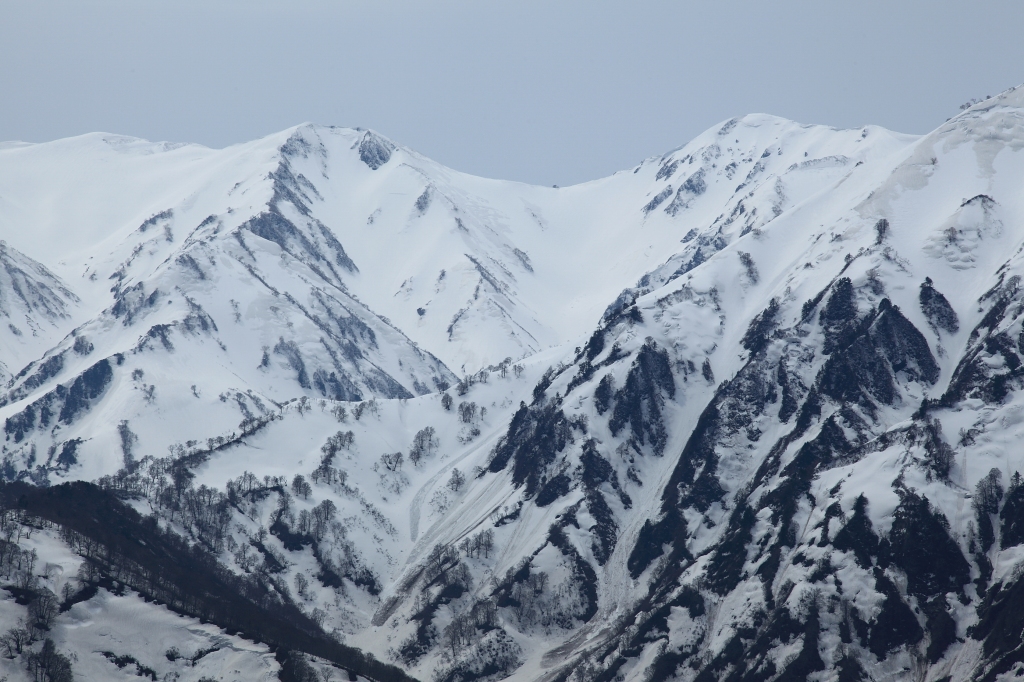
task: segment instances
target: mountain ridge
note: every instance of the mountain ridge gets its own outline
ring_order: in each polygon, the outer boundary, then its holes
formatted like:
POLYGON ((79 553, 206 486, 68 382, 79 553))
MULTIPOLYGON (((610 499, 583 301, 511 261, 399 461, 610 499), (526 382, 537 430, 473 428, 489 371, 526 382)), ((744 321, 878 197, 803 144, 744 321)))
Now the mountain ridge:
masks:
MULTIPOLYGON (((434 682, 474 680, 758 680, 1009 679, 1024 669, 1012 614, 1019 604, 1021 462, 1013 447, 1021 424, 1023 204, 1016 189, 1024 172, 1024 98, 1016 88, 971 107, 926 136, 903 136, 872 127, 842 132, 757 114, 727 121, 680 148, 608 178, 558 190, 478 179, 447 170, 371 131, 298 126, 197 170, 199 149, 174 147, 196 184, 143 197, 92 257, 51 256, 60 274, 90 268, 64 284, 79 300, 73 329, 7 382, 3 475, 41 485, 90 479, 209 553, 210 560, 305 613, 339 641, 434 682)), ((37 550, 68 576, 35 575, 36 594, 93 586, 117 608, 95 561, 67 552, 57 531, 45 531, 37 550)), ((0 152, 0 208, 33 177, 4 164, 20 147, 0 152)), ((90 636, 58 627, 52 636, 90 666, 110 665, 86 652, 90 636)), ((167 672, 159 651, 140 645, 127 653, 167 672)), ((31 214, 0 210, 0 234, 31 214)), ((93 234, 110 210, 100 206, 85 232, 93 234)), ((131 140, 112 155, 148 147, 131 140)))

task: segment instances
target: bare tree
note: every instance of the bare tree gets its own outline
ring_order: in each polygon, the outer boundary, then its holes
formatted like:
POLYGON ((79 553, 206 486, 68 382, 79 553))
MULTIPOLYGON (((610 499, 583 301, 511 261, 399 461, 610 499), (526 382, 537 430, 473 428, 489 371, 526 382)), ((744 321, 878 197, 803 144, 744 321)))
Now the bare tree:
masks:
POLYGON ((494 535, 493 530, 487 529, 476 536, 475 541, 477 556, 481 553, 483 553, 485 558, 489 558, 489 556, 494 547, 494 535))
POLYGON ((416 433, 414 437, 413 443, 410 449, 409 458, 414 465, 418 465, 421 460, 433 454, 437 447, 439 442, 436 436, 436 432, 433 427, 427 426, 416 433))
POLYGON ((457 468, 453 468, 452 473, 447 485, 453 492, 457 492, 465 485, 466 479, 464 475, 457 468))
POLYGON ((27 647, 34 641, 31 632, 20 624, 17 626, 7 631, 0 639, 0 644, 3 648, 6 656, 13 659, 18 655, 22 654, 27 647))
POLYGON ((463 551, 468 558, 473 557, 478 558, 482 555, 487 559, 493 549, 494 543, 494 535, 493 530, 487 529, 472 537, 465 537, 458 547, 463 551))
POLYGON ((309 582, 305 575, 300 572, 295 573, 294 581, 297 594, 304 600, 309 600, 308 588, 309 582))
POLYGON ((473 422, 477 414, 477 404, 474 402, 461 402, 458 407, 459 419, 464 423, 469 423, 473 422))
POLYGON ((291 489, 294 495, 303 499, 308 499, 312 492, 311 486, 301 474, 296 474, 291 484, 291 489))
POLYGON ((314 508, 310 515, 310 530, 312 535, 318 542, 322 540, 330 527, 330 523, 333 519, 337 510, 333 502, 329 500, 324 500, 314 508))
POLYGON ((386 453, 381 455, 380 460, 387 470, 394 472, 400 470, 404 460, 404 455, 400 452, 393 453, 386 453))
POLYGON ((29 617, 32 627, 48 631, 59 613, 59 605, 57 597, 51 592, 47 590, 43 590, 41 594, 29 604, 29 617))

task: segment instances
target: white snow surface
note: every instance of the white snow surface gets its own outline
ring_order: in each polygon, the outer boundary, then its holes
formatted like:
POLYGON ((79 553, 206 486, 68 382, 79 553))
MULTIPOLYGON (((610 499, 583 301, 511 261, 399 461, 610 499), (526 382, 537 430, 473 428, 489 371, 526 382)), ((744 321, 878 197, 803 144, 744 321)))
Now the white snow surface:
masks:
MULTIPOLYGON (((273 535, 266 542, 286 558, 289 585, 302 572, 311 586, 302 608, 323 610, 325 630, 383 660, 405 666, 396 652, 412 634, 421 569, 431 550, 492 530, 495 552, 465 560, 473 580, 469 594, 439 608, 434 625, 441 631, 527 556, 571 602, 572 565, 548 540, 549 528, 573 508, 580 527, 564 526, 569 541, 596 571, 597 615, 567 627, 525 623, 503 607, 498 616, 520 658, 511 680, 552 679, 619 634, 617 627, 647 593, 656 565, 634 580, 626 564, 643 525, 661 515, 662 494, 701 415, 723 381, 735 378, 752 357, 740 344, 754 318, 776 300, 780 329, 798 329, 803 306, 842 274, 851 279, 862 313, 888 298, 924 334, 940 371, 933 385, 900 374, 897 400, 867 421, 874 438, 904 427, 925 398, 942 397, 991 304, 985 293, 1024 273, 1024 87, 975 105, 924 137, 906 136, 875 127, 841 131, 757 114, 727 121, 674 151, 604 179, 567 188, 538 187, 459 174, 370 131, 302 125, 260 140, 219 150, 97 133, 43 144, 0 146, 0 371, 5 382, 4 475, 51 483, 113 475, 125 462, 213 449, 196 471, 196 483, 221 488, 241 474, 311 478, 329 436, 351 430, 355 442, 335 456, 343 484, 314 483, 309 499, 293 498, 294 514, 330 499, 345 530, 330 552, 349 544, 382 588, 377 595, 347 579, 342 589, 321 586, 311 550, 290 551, 273 535), (509 469, 487 472, 495 448, 549 366, 556 369, 546 396, 559 395, 566 417, 583 417, 631 504, 603 485, 619 531, 614 549, 603 566, 595 558, 589 529, 596 524, 579 486, 545 507, 530 500, 509 469), (665 455, 624 447, 629 431, 613 433, 592 397, 604 374, 623 387, 631 361, 613 362, 582 384, 570 387, 587 340, 599 325, 609 334, 595 365, 618 350, 633 355, 649 338, 668 352, 677 391, 665 404, 665 455), (75 412, 43 420, 40 403, 106 360, 110 379, 75 412), (955 334, 934 328, 917 302, 925 276, 948 298, 961 323, 955 334), (407 459, 415 433, 434 428, 437 448, 417 465, 407 459), (459 396, 453 385, 483 368, 488 375, 459 396), (380 456, 398 451, 407 457, 398 472, 387 471, 380 456), (625 322, 615 314, 635 303, 641 322, 625 322), (456 468, 468 481, 457 491, 447 485, 456 468), (461 421, 459 404, 473 402, 479 411, 461 421), (440 404, 444 386, 455 403, 449 411, 440 404), (58 459, 74 438, 73 463, 58 459), (881 218, 890 226, 883 240, 875 229, 881 218)), ((1024 467, 1024 393, 1000 403, 965 400, 940 412, 946 441, 973 430, 960 446, 948 482, 928 475, 920 450, 897 443, 818 473, 796 513, 797 544, 813 562, 825 555, 814 544, 830 498, 848 515, 862 492, 876 532, 888 533, 899 498, 892 483, 899 477, 943 512, 966 557, 974 526, 970 496, 978 479, 995 467, 1007 478, 1024 467)), ((76 653, 83 679, 130 679, 95 651, 130 652, 166 678, 274 679, 278 668, 269 650, 137 598, 102 593, 62 614, 54 631, 59 649, 76 653), (195 667, 177 669, 162 653, 173 644, 183 651, 221 647, 195 667)), ((758 469, 793 424, 766 418, 717 454, 725 502, 686 512, 692 562, 681 580, 696 585, 741 493, 757 500, 779 484, 779 475, 750 488, 758 469)), ((675 605, 667 621, 669 645, 715 655, 765 600, 753 554, 740 585, 697 618, 675 605)), ((767 353, 810 388, 824 361, 820 328, 774 340, 767 353)), ((922 671, 921 680, 967 679, 982 653, 969 637, 922 671)), ((880 606, 868 573, 838 552, 832 560, 851 601, 869 617, 880 606)), ((810 569, 789 559, 768 588, 800 611, 810 569)), ((461 659, 440 645, 409 665, 410 675, 439 679, 461 659)), ((272 522, 273 496, 238 516, 231 533, 242 543, 272 522)), ((54 534, 35 539, 40 557, 73 574, 77 560, 54 534)), ((993 582, 1017 575, 1024 553, 995 546, 993 582)), ((654 643, 620 670, 625 679, 643 679, 658 653, 654 643)), ((577 436, 551 466, 575 472, 585 438, 577 436)), ((898 677, 899 657, 863 663, 874 680, 898 677)), ((842 647, 837 636, 819 640, 821 658, 836 660, 842 647)), ((3 630, 24 610, 10 599, 0 603, 3 630)), ((780 453, 783 468, 817 431, 812 430, 780 453)), ((760 516, 752 537, 771 536, 770 521, 760 516)), ((772 654, 781 662, 799 649, 793 642, 772 654)), ((12 662, 0 661, 0 674, 24 675, 12 662)), ((963 609, 958 636, 978 618, 963 609)), ((245 570, 226 549, 220 558, 235 571, 245 570)), ((1016 340, 1020 320, 1005 323, 1016 340)), ((818 425, 839 408, 824 407, 818 425)))

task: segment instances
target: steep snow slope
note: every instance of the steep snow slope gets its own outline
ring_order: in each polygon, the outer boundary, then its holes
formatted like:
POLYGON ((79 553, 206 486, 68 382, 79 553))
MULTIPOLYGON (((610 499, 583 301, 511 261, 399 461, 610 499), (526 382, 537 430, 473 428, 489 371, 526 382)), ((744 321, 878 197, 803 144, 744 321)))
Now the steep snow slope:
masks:
POLYGON ((37 357, 40 348, 49 347, 67 333, 73 323, 74 309, 79 301, 77 296, 68 289, 66 285, 42 265, 0 241, 0 314, 6 323, 0 330, 0 379, 9 380, 10 374, 37 357))
POLYGON ((410 397, 453 385, 458 375, 583 337, 622 288, 654 281, 645 273, 686 242, 672 268, 689 268, 807 194, 827 188, 865 159, 883 158, 909 139, 876 129, 839 131, 759 115, 728 122, 675 153, 601 181, 557 191, 460 175, 370 132, 305 125, 256 142, 219 151, 98 134, 42 145, 22 145, 0 150, 0 231, 62 275, 82 302, 62 318, 66 335, 24 367, 19 358, 0 415, 9 420, 6 458, 15 469, 37 465, 56 471, 81 460, 87 479, 116 470, 123 456, 162 456, 173 443, 219 444, 269 417, 275 406, 300 395, 343 400, 410 397), (673 180, 679 188, 664 208, 653 208, 671 192, 673 180), (62 465, 55 462, 70 447, 62 465))
POLYGON ((737 184, 750 191, 767 184, 748 211, 763 221, 804 193, 824 189, 859 161, 883 157, 911 139, 874 128, 848 132, 797 124, 765 116, 750 116, 709 132, 677 152, 606 179, 558 190, 476 178, 444 168, 371 132, 306 125, 251 143, 219 151, 97 134, 40 145, 26 145, 0 150, 0 227, 13 244, 79 287, 96 312, 110 304, 109 276, 136 283, 149 277, 154 266, 215 229, 201 223, 212 217, 226 236, 258 214, 273 216, 247 231, 279 246, 292 257, 317 267, 329 283, 345 287, 458 372, 471 372, 508 356, 519 357, 584 334, 614 295, 662 261, 697 224, 701 229, 735 211, 737 184), (277 221, 277 215, 297 226, 301 236, 277 221), (673 182, 679 187, 668 202, 673 182))
POLYGON ((1018 290, 1022 234, 1005 226, 1021 223, 1021 94, 1018 90, 976 107, 878 168, 855 171, 829 192, 809 199, 684 275, 677 270, 606 321, 576 362, 547 388, 548 402, 537 402, 508 430, 506 450, 497 449, 490 469, 518 473, 524 496, 546 508, 552 495, 566 501, 547 518, 573 537, 572 528, 588 531, 574 546, 597 566, 597 610, 568 647, 555 647, 522 669, 526 678, 568 660, 553 676, 579 674, 581 650, 591 676, 769 679, 812 675, 881 679, 913 669, 924 679, 987 677, 1019 668, 1020 652, 1004 643, 1015 598, 990 586, 1010 580, 1018 540, 994 538, 1014 528, 1016 508, 1000 507, 999 479, 1007 480, 1023 464, 1002 438, 1015 438, 1018 290), (541 427, 563 417, 577 437, 552 453, 537 438, 541 427), (617 504, 619 482, 638 509, 617 504), (642 493, 638 480, 661 492, 656 501, 642 493), (609 364, 614 348, 633 357, 609 364), (988 514, 1001 514, 1004 531, 994 528, 988 514), (580 505, 569 526, 564 520, 572 505, 580 505))
MULTIPOLYGON (((1020 455, 1024 241, 1024 88, 978 104, 921 139, 878 130, 836 131, 758 115, 728 121, 678 150, 609 178, 571 188, 539 188, 465 177, 369 132, 303 126, 249 145, 216 151, 99 136, 0 150, 0 218, 7 241, 40 263, 31 277, 62 295, 54 335, 6 388, 5 476, 43 483, 88 478, 196 543, 216 565, 299 609, 333 637, 425 679, 684 679, 1009 679, 1024 669, 1019 622, 1024 505, 1020 455), (100 205, 82 213, 83 235, 46 254, 22 224, 56 236, 66 205, 100 205), (86 169, 99 163, 134 190, 130 203, 86 169), (52 187, 51 166, 83 182, 52 187)), ((116 560, 89 548, 94 574, 80 574, 73 588, 98 587, 101 604, 116 560)), ((68 624, 58 621, 61 647, 85 651, 68 624)), ((147 596, 153 583, 133 576, 127 584, 147 596)), ((11 581, 26 571, 3 565, 11 581)))

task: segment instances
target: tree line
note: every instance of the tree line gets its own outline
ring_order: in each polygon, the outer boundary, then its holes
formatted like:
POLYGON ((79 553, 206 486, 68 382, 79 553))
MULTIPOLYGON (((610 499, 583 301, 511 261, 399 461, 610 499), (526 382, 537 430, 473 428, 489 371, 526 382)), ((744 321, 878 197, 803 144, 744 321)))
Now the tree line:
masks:
MULTIPOLYGON (((328 660, 355 674, 380 682, 406 682, 412 680, 404 672, 326 635, 314 621, 286 597, 287 591, 268 571, 239 576, 226 569, 201 542, 192 544, 169 529, 161 528, 155 516, 144 517, 110 493, 91 483, 77 482, 41 489, 19 482, 0 484, 0 511, 14 511, 38 523, 55 524, 63 541, 86 560, 80 576, 84 594, 100 585, 122 585, 181 614, 210 622, 230 633, 258 642, 265 642, 273 648, 306 653, 328 660)), ((76 595, 69 595, 65 602, 76 600, 76 595)))

